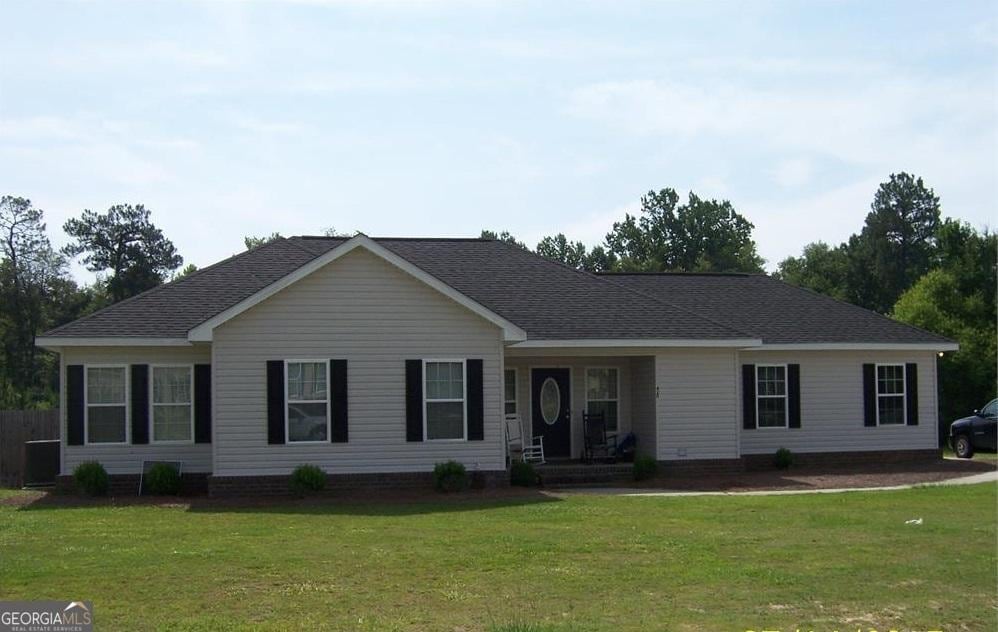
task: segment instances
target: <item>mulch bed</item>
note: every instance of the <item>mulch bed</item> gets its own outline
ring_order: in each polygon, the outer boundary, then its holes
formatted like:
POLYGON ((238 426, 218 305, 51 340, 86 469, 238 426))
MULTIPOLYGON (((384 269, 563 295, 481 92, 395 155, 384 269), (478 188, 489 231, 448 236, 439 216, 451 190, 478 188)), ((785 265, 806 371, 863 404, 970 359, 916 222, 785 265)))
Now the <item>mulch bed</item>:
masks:
MULTIPOLYGON (((947 480, 995 470, 996 462, 948 459, 938 461, 877 466, 807 467, 718 475, 662 477, 638 483, 633 482, 610 484, 609 487, 626 487, 643 490, 694 491, 723 491, 810 490, 840 488, 863 488, 921 484, 947 480)), ((203 496, 184 498, 173 497, 127 496, 95 498, 30 490, 0 500, 0 505, 37 509, 52 507, 143 506, 177 507, 195 511, 230 510, 290 506, 306 507, 335 503, 365 504, 416 504, 429 503, 449 505, 475 504, 484 501, 508 501, 551 500, 550 492, 540 489, 507 487, 473 490, 457 494, 442 494, 430 489, 335 489, 307 498, 280 497, 214 498, 203 496)))

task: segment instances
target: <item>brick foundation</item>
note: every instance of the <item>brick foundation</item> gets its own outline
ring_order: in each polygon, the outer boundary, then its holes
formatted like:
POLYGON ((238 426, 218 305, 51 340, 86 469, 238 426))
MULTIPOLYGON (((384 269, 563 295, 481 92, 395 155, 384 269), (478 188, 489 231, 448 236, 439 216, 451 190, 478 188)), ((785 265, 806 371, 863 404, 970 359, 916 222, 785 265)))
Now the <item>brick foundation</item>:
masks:
POLYGON ((707 459, 669 460, 659 461, 659 476, 668 477, 672 476, 681 477, 731 474, 744 471, 745 467, 742 459, 707 459))
MULTIPOLYGON (((433 477, 431 472, 403 472, 398 473, 342 474, 331 474, 327 476, 326 492, 363 489, 433 489, 433 477)), ((250 496, 285 496, 290 494, 290 475, 251 476, 212 476, 208 478, 208 494, 213 497, 250 496)), ((506 470, 469 472, 471 487, 476 489, 504 487, 509 485, 509 475, 506 470)))
MULTIPOLYGON (((135 496, 139 494, 140 474, 110 474, 109 479, 109 485, 108 496, 135 496)), ((185 496, 204 495, 208 490, 209 473, 184 473, 181 477, 181 490, 180 495, 185 496)), ((56 479, 56 484, 55 488, 57 493, 72 494, 83 493, 77 488, 72 475, 59 475, 56 479)))
MULTIPOLYGON (((916 450, 871 451, 861 452, 827 452, 793 453, 794 468, 852 467, 875 468, 904 464, 931 463, 942 458, 942 452, 938 449, 916 450)), ((760 454, 758 455, 743 455, 742 460, 746 471, 755 471, 773 469, 774 454, 760 454)))

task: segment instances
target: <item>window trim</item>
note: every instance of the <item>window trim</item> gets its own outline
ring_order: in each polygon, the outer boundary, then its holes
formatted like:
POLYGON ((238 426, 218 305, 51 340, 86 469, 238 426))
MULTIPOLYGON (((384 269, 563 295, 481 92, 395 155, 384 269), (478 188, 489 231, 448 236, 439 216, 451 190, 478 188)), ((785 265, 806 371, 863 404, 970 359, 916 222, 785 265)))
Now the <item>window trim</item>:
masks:
POLYGON ((907 427, 908 412, 907 409, 907 368, 905 363, 891 362, 893 363, 876 363, 875 368, 874 375, 876 402, 876 417, 877 427, 907 427), (899 393, 881 394, 879 390, 879 371, 880 367, 901 367, 901 375, 902 391, 899 393), (880 417, 880 408, 879 404, 881 397, 901 397, 902 405, 902 419, 901 423, 893 424, 891 423, 881 424, 880 417))
POLYGON ((149 410, 148 415, 148 434, 150 444, 167 445, 190 445, 194 443, 195 426, 194 411, 195 394, 194 375, 194 364, 182 363, 166 363, 162 364, 150 364, 148 378, 149 410), (156 440, 155 435, 155 406, 179 406, 179 404, 155 404, 154 373, 156 368, 188 368, 190 388, 190 439, 180 440, 156 440))
POLYGON ((441 359, 435 358, 422 359, 422 393, 423 425, 423 442, 447 442, 456 443, 468 441, 467 386, 467 359, 445 358, 441 359), (463 405, 463 436, 459 438, 444 438, 432 439, 428 438, 428 428, 427 405, 428 401, 450 403, 461 401, 463 405), (462 382, 463 396, 461 400, 453 399, 440 399, 428 400, 427 393, 427 363, 460 363, 462 367, 462 382))
POLYGON ((319 445, 331 443, 331 371, 328 359, 284 359, 284 366, 284 440, 285 445, 319 445), (326 403, 326 439, 322 440, 298 441, 290 439, 289 410, 291 403, 288 390, 289 374, 288 366, 293 363, 312 363, 325 365, 326 381, 326 400, 295 400, 295 403, 326 403))
POLYGON ((766 364, 756 364, 755 373, 755 392, 756 426, 756 430, 785 430, 789 429, 789 367, 787 363, 770 363, 766 364), (759 368, 779 368, 784 368, 784 395, 760 395, 759 388, 759 368), (760 424, 760 399, 784 399, 784 426, 764 426, 760 424))
POLYGON ((610 402, 612 401, 617 403, 617 427, 613 431, 607 426, 607 432, 618 433, 618 437, 622 431, 621 396, 621 368, 617 365, 599 365, 595 366, 586 366, 584 369, 584 384, 583 382, 585 402, 584 410, 586 414, 589 414, 589 406, 590 402, 610 402), (590 400, 588 394, 588 375, 591 370, 612 370, 616 371, 616 387, 617 397, 614 399, 600 399, 590 400))
POLYGON ((84 381, 83 385, 84 401, 84 446, 119 446, 131 444, 131 412, 129 403, 131 390, 129 365, 117 363, 96 363, 94 364, 84 364, 84 381), (125 428, 125 442, 91 442, 89 438, 89 410, 90 406, 99 407, 114 407, 123 406, 125 410, 124 420, 125 428), (123 370, 124 378, 124 401, 120 404, 90 404, 89 399, 89 368, 119 368, 123 370))
POLYGON ((515 367, 504 367, 503 372, 504 381, 503 384, 503 411, 504 415, 509 414, 520 414, 518 391, 519 380, 518 369, 515 367), (511 401, 506 399, 506 391, 505 374, 510 371, 513 372, 514 397, 511 401), (514 413, 506 413, 506 405, 513 402, 515 410, 514 413))

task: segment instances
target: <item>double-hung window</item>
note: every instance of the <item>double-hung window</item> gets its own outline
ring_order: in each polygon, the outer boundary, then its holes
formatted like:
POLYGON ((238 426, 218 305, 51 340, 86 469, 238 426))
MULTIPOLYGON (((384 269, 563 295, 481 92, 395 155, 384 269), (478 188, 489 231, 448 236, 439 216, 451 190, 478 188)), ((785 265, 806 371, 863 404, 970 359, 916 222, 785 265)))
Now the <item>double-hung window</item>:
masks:
POLYGON ((877 419, 878 425, 906 425, 906 412, 905 367, 902 363, 877 365, 877 419))
POLYGON ((619 372, 617 368, 604 368, 590 368, 586 370, 586 411, 590 414, 603 413, 607 431, 617 431, 619 419, 619 372))
POLYGON ((86 443, 102 443, 119 444, 128 442, 127 425, 127 387, 126 366, 88 366, 85 373, 86 413, 86 443))
POLYGON ((757 375, 757 427, 762 428, 783 428, 788 427, 787 375, 787 365, 756 365, 757 375))
POLYGON ((288 360, 286 364, 286 402, 287 442, 292 443, 325 442, 329 440, 330 427, 329 404, 329 386, 328 363, 323 360, 288 360))
POLYGON ((516 369, 504 369, 504 413, 508 415, 517 413, 517 373, 516 369))
POLYGON ((152 437, 153 442, 189 442, 193 440, 193 366, 151 366, 152 395, 151 399, 152 437))
POLYGON ((424 364, 424 439, 429 440, 462 440, 467 439, 465 375, 465 362, 461 360, 448 360, 442 361, 426 360, 424 364))

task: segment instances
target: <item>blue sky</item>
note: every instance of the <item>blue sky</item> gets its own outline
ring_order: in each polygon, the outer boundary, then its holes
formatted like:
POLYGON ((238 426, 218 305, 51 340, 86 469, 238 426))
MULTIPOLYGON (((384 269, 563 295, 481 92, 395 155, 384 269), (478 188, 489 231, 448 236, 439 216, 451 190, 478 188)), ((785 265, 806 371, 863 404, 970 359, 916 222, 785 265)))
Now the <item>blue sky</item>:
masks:
POLYGON ((559 231, 592 245, 650 189, 668 187, 729 200, 756 225, 756 242, 770 266, 814 240, 841 241, 860 227, 877 185, 895 170, 920 174, 942 199, 945 214, 994 227, 998 193, 998 11, 993 3, 835 2, 492 2, 314 0, 293 2, 4 2, 0 9, 0 192, 29 197, 46 212, 53 242, 65 243, 60 224, 86 207, 100 211, 118 202, 145 203, 188 261, 203 266, 240 250, 246 234, 315 234, 327 227, 376 235, 476 236, 481 228, 508 229, 529 243, 559 231))

